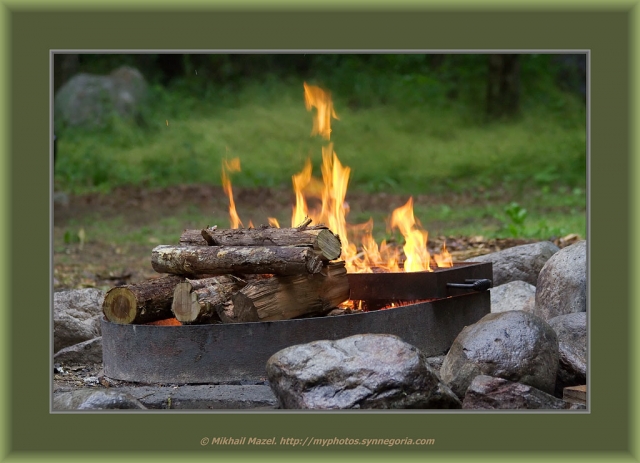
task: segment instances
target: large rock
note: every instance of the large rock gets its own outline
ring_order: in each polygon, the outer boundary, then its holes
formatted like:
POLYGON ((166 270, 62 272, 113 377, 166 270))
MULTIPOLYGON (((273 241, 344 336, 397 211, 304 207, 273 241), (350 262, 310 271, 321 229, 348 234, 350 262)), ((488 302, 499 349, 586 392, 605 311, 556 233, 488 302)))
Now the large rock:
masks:
POLYGON ((461 402, 448 387, 440 382, 435 372, 429 367, 423 354, 415 347, 392 335, 372 334, 361 334, 334 341, 323 340, 290 347, 277 352, 268 361, 266 369, 270 385, 278 400, 281 408, 296 409, 346 409, 369 408, 383 409, 396 408, 461 408, 461 402))
POLYGON ((529 312, 533 312, 535 304, 535 295, 536 287, 526 282, 518 280, 490 288, 491 309, 491 313, 497 313, 515 310, 521 310, 529 312))
POLYGON ((464 397, 467 389, 477 375, 486 375, 498 377, 532 386, 551 394, 553 394, 559 359, 557 336, 553 329, 541 319, 529 313, 521 311, 509 311, 500 313, 493 313, 485 316, 475 324, 465 327, 455 340, 446 356, 440 371, 440 377, 460 398, 464 397))
POLYGON ((467 391, 463 401, 463 409, 568 409, 572 405, 564 401, 531 386, 494 377, 483 375, 479 375, 474 378, 467 391))
POLYGON ((54 394, 53 401, 53 410, 93 410, 116 409, 146 409, 146 407, 135 398, 129 394, 107 389, 83 389, 75 391, 54 394))
POLYGON ((103 354, 102 347, 102 338, 98 337, 90 340, 61 349, 54 356, 54 362, 69 365, 73 364, 84 365, 98 363, 102 363, 103 354))
POLYGON ((101 127, 105 125, 113 113, 125 119, 132 118, 138 114, 141 103, 146 99, 147 85, 143 76, 139 71, 131 67, 123 66, 105 76, 82 73, 76 75, 61 87, 55 97, 55 108, 57 131, 65 126, 101 127))
POLYGON ((559 251, 545 264, 540 273, 536 289, 535 304, 535 314, 546 320, 565 314, 586 311, 587 291, 587 267, 586 263, 587 253, 586 241, 581 241, 559 251))
POLYGON ((493 285, 498 286, 512 281, 521 280, 535 286, 537 283, 538 275, 542 268, 552 255, 560 250, 555 244, 547 241, 513 247, 496 252, 467 259, 467 261, 478 262, 492 262, 493 266, 493 285))
POLYGON ((559 367, 557 377, 555 393, 557 397, 562 397, 564 387, 583 385, 586 384, 587 362, 587 316, 586 312, 579 312, 555 317, 548 322, 557 334, 559 343, 559 367))
POLYGON ((102 305, 105 295, 103 291, 93 288, 55 292, 53 312, 54 324, 54 352, 58 352, 60 349, 93 339, 101 335, 100 319, 102 315, 102 305))

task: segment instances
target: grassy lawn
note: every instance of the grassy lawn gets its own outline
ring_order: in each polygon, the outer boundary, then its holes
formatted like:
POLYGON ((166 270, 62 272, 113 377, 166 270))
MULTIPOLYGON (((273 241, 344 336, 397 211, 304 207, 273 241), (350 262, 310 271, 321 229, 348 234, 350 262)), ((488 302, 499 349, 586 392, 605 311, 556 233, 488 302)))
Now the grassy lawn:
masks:
MULTIPOLYGON (((387 236, 384 219, 410 196, 415 197, 415 214, 432 236, 473 235, 546 239, 573 233, 586 237, 586 137, 584 104, 573 97, 558 93, 551 101, 530 99, 523 103, 523 116, 509 122, 486 122, 468 107, 444 104, 349 106, 345 95, 333 95, 339 120, 333 121, 331 141, 342 164, 352 168, 347 201, 353 203, 348 220, 354 224, 374 217, 377 237, 387 236)), ((152 102, 141 127, 128 125, 115 119, 105 130, 93 132, 67 130, 59 135, 55 188, 73 194, 108 193, 127 184, 155 188, 186 184, 220 185, 221 163, 224 158, 240 157, 242 171, 231 176, 234 187, 248 191, 257 188, 291 191, 291 176, 301 170, 307 157, 313 161, 314 175, 320 177, 321 149, 326 141, 310 136, 313 115, 305 110, 301 80, 248 85, 238 92, 188 96, 154 87, 152 102)), ((72 241, 80 227, 93 239, 104 238, 114 241, 148 243, 149 235, 163 242, 187 224, 203 225, 202 220, 228 226, 224 204, 220 201, 204 214, 196 207, 165 211, 164 216, 142 225, 129 226, 123 218, 76 217, 66 222, 58 237, 72 241)), ((262 224, 270 214, 288 225, 292 199, 285 194, 281 205, 261 208, 255 204, 244 214, 239 202, 240 215, 262 224)))

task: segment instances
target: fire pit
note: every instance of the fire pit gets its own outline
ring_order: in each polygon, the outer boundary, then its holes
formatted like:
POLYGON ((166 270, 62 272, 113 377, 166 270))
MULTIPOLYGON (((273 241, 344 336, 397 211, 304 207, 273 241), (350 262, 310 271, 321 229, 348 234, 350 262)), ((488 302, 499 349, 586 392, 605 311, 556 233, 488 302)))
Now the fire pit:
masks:
POLYGON ((236 381, 260 381, 265 379, 265 365, 271 355, 285 347, 326 339, 333 340, 357 334, 371 333, 392 334, 419 348, 428 356, 443 354, 448 350, 455 338, 463 328, 476 322, 490 311, 490 296, 487 290, 492 278, 491 263, 459 263, 450 268, 441 268, 431 272, 348 274, 352 300, 361 300, 376 306, 399 306, 344 315, 265 322, 174 326, 116 324, 102 320, 104 372, 111 378, 133 382, 152 383, 214 383, 236 381))
MULTIPOLYGON (((404 247, 373 239, 373 218, 363 224, 351 225, 345 220, 349 207, 345 200, 350 168, 341 164, 330 143, 322 149, 322 189, 313 188, 311 159, 292 179, 296 200, 290 229, 281 228, 276 218, 269 218, 269 226, 243 226, 233 201, 230 173, 241 171, 239 158, 222 160, 222 186, 229 199, 230 230, 220 230, 216 226, 182 232, 179 246, 159 245, 152 252, 152 266, 157 272, 172 274, 162 279, 110 290, 105 297, 104 311, 107 318, 102 323, 104 374, 116 379, 150 383, 206 383, 264 379, 267 359, 282 348, 318 340, 333 340, 354 335, 372 333, 396 335, 431 356, 446 352, 460 331, 490 312, 489 289, 493 270, 490 263, 454 263, 443 242, 441 253, 429 254, 427 235, 413 215, 413 198, 394 210, 388 224, 403 235, 404 247), (356 313, 316 317, 349 299, 356 313), (170 309, 182 326, 158 326, 143 324, 166 317, 170 309), (320 202, 318 208, 308 207, 307 198, 320 202), (207 274, 223 276, 204 279, 207 274), (265 280, 263 274, 274 274, 265 280)), ((337 118, 328 91, 304 83, 306 109, 317 108, 312 134, 330 140, 330 119, 337 118)))

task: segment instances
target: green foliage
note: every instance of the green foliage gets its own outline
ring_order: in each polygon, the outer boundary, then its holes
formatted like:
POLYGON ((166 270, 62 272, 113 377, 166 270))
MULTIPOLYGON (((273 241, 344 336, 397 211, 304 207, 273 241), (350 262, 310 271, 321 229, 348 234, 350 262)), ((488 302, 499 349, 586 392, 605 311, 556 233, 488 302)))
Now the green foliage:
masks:
MULTIPOLYGON (((143 110, 142 125, 133 125, 114 117, 105 129, 91 131, 67 130, 59 138, 55 180, 59 188, 76 193, 91 190, 107 191, 117 185, 134 184, 161 186, 182 183, 219 183, 221 160, 226 157, 240 156, 243 171, 233 176, 234 183, 243 186, 289 186, 291 176, 301 169, 307 156, 313 160, 315 174, 319 175, 320 155, 324 140, 309 136, 313 117, 304 107, 301 81, 268 80, 245 85, 238 93, 208 90, 210 98, 198 99, 187 93, 166 90, 158 85, 152 87, 151 103, 143 110)), ((378 104, 364 111, 335 104, 339 119, 332 124, 334 148, 343 164, 352 167, 351 187, 371 191, 387 191, 401 193, 463 191, 500 184, 515 188, 565 185, 570 188, 584 188, 586 183, 586 134, 582 109, 571 95, 561 94, 576 111, 556 113, 554 109, 537 106, 519 120, 501 123, 471 122, 464 110, 420 104, 406 109, 402 105, 378 104)))
MULTIPOLYGON (((487 67, 485 55, 264 55, 250 59, 242 55, 186 55, 181 58, 181 72, 168 82, 158 70, 158 55, 130 56, 118 63, 118 54, 83 60, 84 71, 106 73, 121 63, 140 66, 150 82, 149 102, 134 123, 112 116, 101 130, 66 129, 58 138, 58 157, 55 169, 55 188, 74 193, 93 191, 107 192, 118 185, 139 184, 154 188, 183 183, 219 183, 222 159, 239 156, 243 171, 232 175, 234 186, 291 188, 291 176, 300 170, 308 156, 312 160, 315 176, 320 176, 321 148, 327 141, 310 136, 313 115, 304 108, 302 82, 318 84, 331 91, 339 120, 333 120, 331 140, 342 164, 352 168, 349 190, 406 194, 466 194, 480 202, 496 191, 506 191, 512 204, 495 208, 460 209, 465 214, 483 224, 486 234, 540 237, 584 229, 586 174, 586 107, 582 97, 557 86, 558 69, 551 55, 525 55, 521 57, 522 116, 509 121, 489 122, 483 117, 487 67)), ((456 208, 448 206, 426 213, 438 223, 465 221, 456 208)))
POLYGON ((524 225, 525 220, 527 217, 527 210, 523 208, 516 202, 512 202, 504 208, 504 211, 510 220, 511 221, 504 226, 511 236, 516 237, 523 236, 525 228, 524 225))

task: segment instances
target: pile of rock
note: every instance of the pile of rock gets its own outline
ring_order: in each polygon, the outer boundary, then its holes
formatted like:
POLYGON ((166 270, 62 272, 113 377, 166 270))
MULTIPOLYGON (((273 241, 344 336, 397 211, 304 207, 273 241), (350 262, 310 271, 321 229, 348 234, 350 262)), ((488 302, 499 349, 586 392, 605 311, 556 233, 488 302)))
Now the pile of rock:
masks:
POLYGON ((282 408, 336 409, 373 408, 546 409, 563 409, 586 408, 583 404, 563 400, 564 387, 586 385, 587 328, 586 305, 587 296, 586 261, 586 242, 582 241, 561 250, 549 242, 520 246, 470 260, 493 263, 495 287, 491 291, 492 312, 473 325, 464 328, 444 357, 425 358, 416 348, 391 335, 359 335, 336 341, 322 341, 291 347, 275 354, 268 362, 267 371, 270 384, 282 408))
MULTIPOLYGON (((274 401, 267 395, 260 398, 261 406, 298 409, 393 409, 403 408, 468 409, 585 409, 584 401, 565 397, 566 388, 585 385, 587 374, 587 312, 586 242, 582 241, 561 250, 550 242, 520 246, 473 259, 493 262, 495 286, 491 290, 491 312, 473 325, 464 328, 445 355, 427 358, 415 347, 392 335, 362 334, 334 341, 320 341, 289 347, 273 355, 267 363, 266 370, 274 401)), ((82 364, 101 363, 100 321, 104 292, 94 289, 54 293, 54 362, 62 364, 82 364)), ((97 391, 92 395, 86 392, 56 394, 54 408, 64 409, 103 408, 144 408, 131 396, 118 396, 97 391)))

